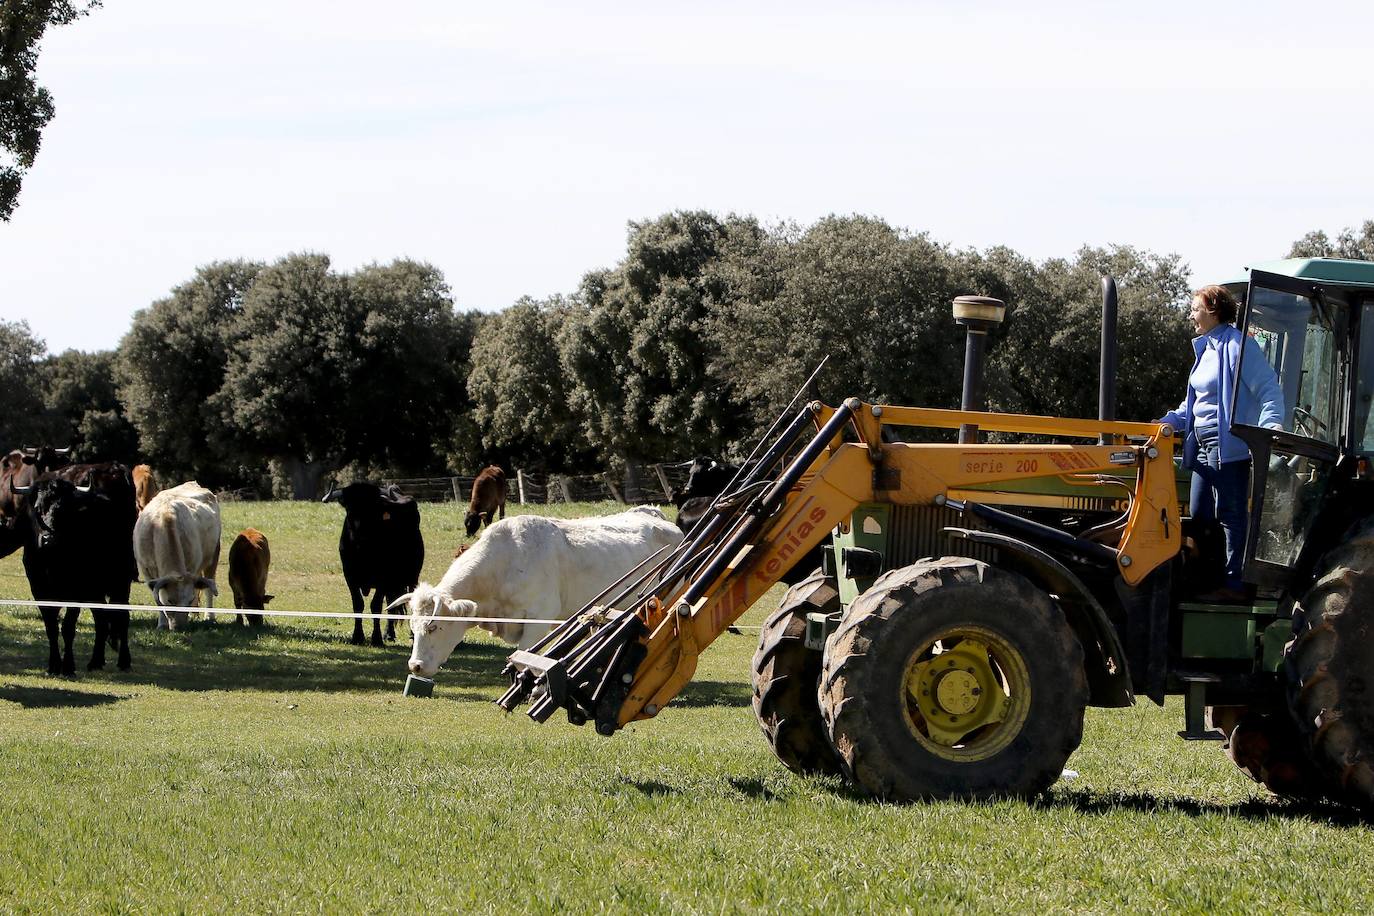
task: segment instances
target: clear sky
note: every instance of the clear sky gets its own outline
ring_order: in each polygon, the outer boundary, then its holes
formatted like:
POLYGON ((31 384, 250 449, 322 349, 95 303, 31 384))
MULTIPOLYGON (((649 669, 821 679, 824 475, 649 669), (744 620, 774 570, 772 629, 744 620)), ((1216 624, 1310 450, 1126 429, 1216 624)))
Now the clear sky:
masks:
POLYGON ((327 252, 340 270, 407 256, 441 268, 460 308, 502 309, 520 296, 573 292, 584 271, 613 265, 625 251, 626 223, 689 207, 809 223, 829 213, 867 213, 962 248, 1004 244, 1036 259, 1069 255, 1083 244, 1121 243, 1184 257, 1197 284, 1234 277, 1245 264, 1280 256, 1308 229, 1338 230, 1374 218, 1374 118, 1370 117, 1374 4, 993 2, 525 3, 110 0, 88 18, 48 34, 38 68, 58 107, 11 223, 0 223, 0 318, 27 320, 53 351, 115 347, 134 313, 213 260, 327 252))

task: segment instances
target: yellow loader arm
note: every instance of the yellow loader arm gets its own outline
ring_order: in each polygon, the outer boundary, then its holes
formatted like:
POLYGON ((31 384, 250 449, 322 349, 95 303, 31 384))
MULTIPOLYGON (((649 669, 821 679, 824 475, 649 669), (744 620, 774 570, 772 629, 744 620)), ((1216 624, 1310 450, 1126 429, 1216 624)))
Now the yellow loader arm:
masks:
POLYGON ((631 721, 653 717, 691 681, 699 654, 788 572, 795 561, 847 524, 855 507, 867 501, 919 506, 979 500, 1004 482, 1008 487, 1035 477, 1061 477, 1106 491, 1106 474, 1135 476, 1128 515, 1117 546, 1083 545, 1115 564, 1121 577, 1132 586, 1177 553, 1181 538, 1172 460, 1173 436, 1168 426, 881 406, 850 399, 834 410, 814 402, 801 412, 740 482, 718 498, 707 516, 678 548, 626 577, 527 652, 513 653, 505 670, 513 685, 497 703, 509 711, 528 698, 531 717, 542 722, 562 707, 576 725, 593 717, 598 731, 609 735, 631 721), (882 425, 956 429, 971 422, 983 429, 1048 437, 1090 438, 1130 444, 972 444, 883 442, 882 425), (624 612, 602 610, 613 605, 635 608, 624 612), (810 431, 811 439, 787 460, 810 431))

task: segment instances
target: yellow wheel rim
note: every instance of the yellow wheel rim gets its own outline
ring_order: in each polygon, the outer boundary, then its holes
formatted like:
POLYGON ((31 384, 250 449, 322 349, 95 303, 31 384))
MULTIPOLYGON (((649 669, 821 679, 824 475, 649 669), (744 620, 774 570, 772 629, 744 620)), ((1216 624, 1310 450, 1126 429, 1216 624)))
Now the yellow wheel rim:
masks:
POLYGON ((990 757, 1007 747, 1024 726, 1031 700, 1029 673, 1023 656, 1005 638, 990 629, 974 626, 952 627, 918 648, 907 661, 901 700, 907 725, 921 745, 941 758, 970 763, 990 757))

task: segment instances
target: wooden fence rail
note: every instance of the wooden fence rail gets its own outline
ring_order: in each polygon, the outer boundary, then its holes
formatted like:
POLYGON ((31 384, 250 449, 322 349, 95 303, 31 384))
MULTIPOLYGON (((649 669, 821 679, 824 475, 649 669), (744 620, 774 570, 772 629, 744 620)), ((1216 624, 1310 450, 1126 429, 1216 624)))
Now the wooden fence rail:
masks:
MULTIPOLYGON (((634 505, 650 503, 660 504, 670 502, 674 492, 685 483, 690 461, 639 466, 618 476, 609 472, 576 476, 536 474, 519 470, 507 479, 507 500, 513 503, 543 504, 561 502, 614 501, 634 505)), ((382 483, 396 485, 406 494, 424 502, 469 501, 475 476, 460 475, 386 479, 382 483)))

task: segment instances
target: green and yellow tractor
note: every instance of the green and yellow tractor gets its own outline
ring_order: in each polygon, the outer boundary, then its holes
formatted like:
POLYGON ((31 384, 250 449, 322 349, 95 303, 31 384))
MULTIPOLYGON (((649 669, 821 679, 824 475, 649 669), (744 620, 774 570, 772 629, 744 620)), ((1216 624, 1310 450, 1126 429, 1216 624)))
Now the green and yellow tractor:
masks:
MULTIPOLYGON (((1166 424, 1074 419, 878 405, 851 398, 832 408, 815 400, 784 416, 683 545, 632 572, 530 650, 510 656, 504 709, 529 701, 531 717, 542 723, 559 710, 606 735, 660 713, 691 678, 699 654, 817 544, 827 544, 824 566, 790 590, 765 622, 753 665, 754 708, 765 737, 784 765, 797 772, 835 772, 870 794, 896 800, 1033 796, 1055 781, 1081 739, 1085 707, 1127 707, 1142 695, 1161 705, 1169 694, 1185 697, 1185 738, 1221 738, 1238 766, 1283 796, 1336 799, 1374 811, 1374 482, 1366 456, 1374 450, 1369 414, 1374 394, 1374 264, 1316 258, 1259 264, 1233 290, 1243 305, 1240 326, 1276 373, 1287 406, 1282 429, 1234 426, 1253 456, 1244 575, 1252 599, 1240 604, 1198 601, 1222 566, 1220 539, 1210 526, 1187 517, 1177 464, 1180 437, 1166 424)), ((965 403, 976 376, 974 338, 1000 317, 996 301, 965 297, 955 309, 971 332, 965 403)))

